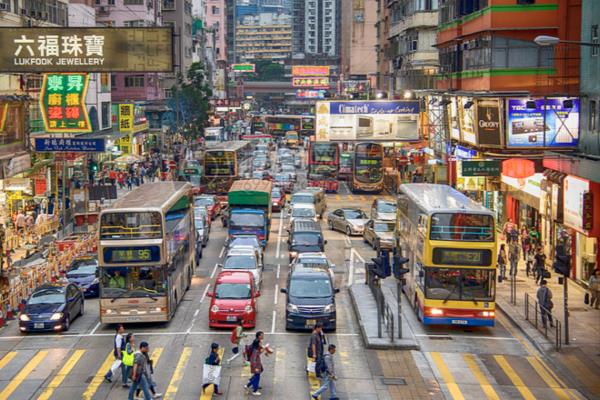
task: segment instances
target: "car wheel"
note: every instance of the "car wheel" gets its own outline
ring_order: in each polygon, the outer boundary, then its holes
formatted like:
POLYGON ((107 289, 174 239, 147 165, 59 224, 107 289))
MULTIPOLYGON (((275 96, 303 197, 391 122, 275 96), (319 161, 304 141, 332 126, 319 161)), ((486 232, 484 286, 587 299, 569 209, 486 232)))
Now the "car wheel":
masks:
POLYGON ((328 226, 330 230, 334 230, 333 222, 332 220, 328 220, 328 226))
POLYGON ((70 328, 70 319, 68 315, 67 316, 65 320, 64 327, 64 331, 68 331, 70 328))
POLYGON ((345 231, 346 233, 346 235, 351 236, 352 232, 350 227, 348 226, 347 226, 345 231))

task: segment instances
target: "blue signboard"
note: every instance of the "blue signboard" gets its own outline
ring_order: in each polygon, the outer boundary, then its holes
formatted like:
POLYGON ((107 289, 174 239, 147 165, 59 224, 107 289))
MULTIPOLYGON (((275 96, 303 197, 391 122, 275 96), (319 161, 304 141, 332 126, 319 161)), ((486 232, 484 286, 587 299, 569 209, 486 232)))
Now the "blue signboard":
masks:
POLYGON ((507 147, 524 148, 546 148, 577 147, 579 138, 579 99, 553 98, 530 100, 526 98, 509 98, 507 105, 507 147), (531 108, 526 107, 529 100, 535 103, 535 108, 531 107, 533 103, 529 104, 531 108))
POLYGON ((330 114, 419 114, 419 101, 369 101, 365 102, 355 101, 340 102, 332 101, 330 104, 330 114))
POLYGON ((35 138, 35 148, 36 152, 105 152, 105 143, 104 139, 93 139, 71 138, 35 138))

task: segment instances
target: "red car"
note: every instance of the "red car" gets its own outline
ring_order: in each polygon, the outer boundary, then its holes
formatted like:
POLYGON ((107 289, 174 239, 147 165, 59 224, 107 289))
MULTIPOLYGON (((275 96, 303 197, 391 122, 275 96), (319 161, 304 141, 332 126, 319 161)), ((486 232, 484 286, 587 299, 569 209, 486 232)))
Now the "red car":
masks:
POLYGON ((214 287, 214 291, 207 292, 207 296, 211 297, 211 301, 209 311, 209 327, 214 328, 233 328, 237 323, 238 318, 242 317, 242 324, 244 328, 253 328, 256 326, 257 304, 257 299, 260 295, 260 291, 254 286, 254 281, 252 273, 247 271, 223 271, 217 277, 214 287))
POLYGON ((277 173, 274 178, 274 186, 277 187, 281 188, 283 192, 287 193, 291 193, 293 191, 294 187, 294 183, 289 174, 287 173, 277 173))
POLYGON ((273 188, 271 193, 272 205, 272 211, 276 212, 280 211, 284 208, 286 200, 286 196, 284 192, 278 187, 274 187, 276 188, 273 188))
POLYGON ((217 196, 213 195, 203 195, 199 196, 194 196, 194 207, 205 207, 208 212, 210 220, 214 220, 221 211, 221 205, 217 198, 217 196))

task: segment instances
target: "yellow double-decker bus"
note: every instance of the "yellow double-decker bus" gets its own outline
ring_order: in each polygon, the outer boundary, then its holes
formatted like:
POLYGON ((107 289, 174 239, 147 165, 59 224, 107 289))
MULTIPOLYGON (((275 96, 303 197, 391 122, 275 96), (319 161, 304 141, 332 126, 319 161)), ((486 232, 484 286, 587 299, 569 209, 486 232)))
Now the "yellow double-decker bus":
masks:
POLYGON ((497 238, 493 213, 449 186, 433 184, 402 184, 397 202, 397 223, 395 235, 395 247, 400 254, 409 259, 405 291, 422 323, 428 325, 494 326, 495 317, 495 290, 497 238))
POLYGON ((169 321, 190 285, 194 269, 195 233, 192 211, 192 186, 185 182, 164 181, 142 185, 115 202, 112 206, 102 211, 100 216, 98 253, 100 289, 100 322, 107 323, 157 322, 169 321))

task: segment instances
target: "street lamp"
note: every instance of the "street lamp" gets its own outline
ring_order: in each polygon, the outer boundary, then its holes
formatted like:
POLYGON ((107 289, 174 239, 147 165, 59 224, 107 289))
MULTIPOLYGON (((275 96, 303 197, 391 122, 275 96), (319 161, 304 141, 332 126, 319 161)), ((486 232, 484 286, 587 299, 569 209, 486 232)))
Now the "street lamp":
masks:
POLYGON ((542 46, 551 46, 559 44, 559 43, 574 44, 582 46, 600 47, 600 43, 587 42, 575 41, 562 40, 557 37, 545 35, 540 35, 535 37, 534 41, 537 45, 542 46))

